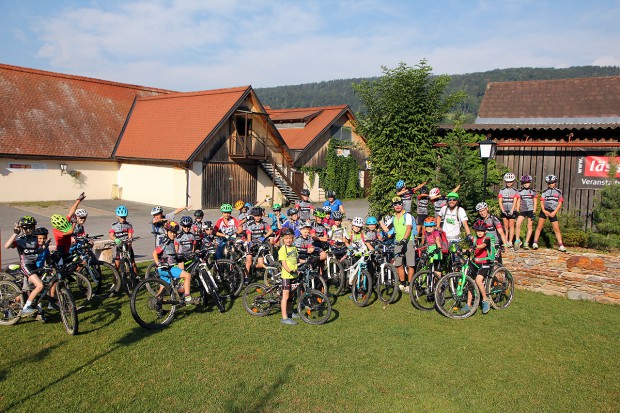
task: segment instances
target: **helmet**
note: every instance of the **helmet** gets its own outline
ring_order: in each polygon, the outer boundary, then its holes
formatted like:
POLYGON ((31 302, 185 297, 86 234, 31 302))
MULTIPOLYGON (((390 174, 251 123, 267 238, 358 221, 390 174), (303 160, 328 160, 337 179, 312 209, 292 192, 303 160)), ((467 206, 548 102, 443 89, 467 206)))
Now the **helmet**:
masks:
POLYGON ((441 195, 440 189, 438 188, 432 188, 429 193, 429 197, 434 198, 432 197, 437 197, 441 195))
POLYGON ((405 181, 401 179, 402 180, 399 180, 396 184, 396 189, 399 190, 405 187, 405 181))
POLYGON ((188 227, 189 227, 192 225, 193 221, 191 217, 189 216, 183 216, 180 220, 179 222, 181 226, 188 227))
POLYGON ((300 191, 301 195, 305 196, 309 196, 310 195, 310 191, 307 189, 303 189, 300 191))
POLYGON ((436 226, 436 222, 434 218, 432 217, 426 217, 424 221, 424 227, 434 227, 436 226))
POLYGON ((393 205, 396 204, 402 204, 402 198, 398 196, 394 196, 396 197, 393 197, 391 201, 393 205))
POLYGON ((331 206, 325 206, 324 205, 323 210, 323 211, 327 214, 325 215, 330 214, 332 213, 332 209, 331 206))
POLYGON ((390 227, 388 226, 392 225, 393 219, 394 218, 390 215, 385 215, 382 220, 385 226, 390 227))
POLYGON ((481 202, 476 205, 476 211, 479 211, 484 209, 488 209, 488 204, 485 202, 481 202))
POLYGON ((529 175, 523 175, 522 177, 521 175, 520 182, 523 183, 531 183, 532 181, 532 177, 529 175))
POLYGON ((281 210, 281 205, 278 203, 274 203, 273 205, 273 209, 274 211, 281 210))
POLYGON ((209 229, 213 228, 213 224, 212 221, 204 221, 202 225, 202 229, 209 229))
POLYGON ((326 191, 326 196, 327 198, 334 197, 335 199, 336 195, 335 191, 331 190, 327 190, 329 191, 326 191))
POLYGON ((297 208, 289 208, 287 211, 287 215, 290 216, 300 213, 299 212, 297 208))
POLYGON ((283 237, 289 235, 295 236, 294 235, 294 231, 292 228, 286 227, 287 228, 283 228, 280 232, 280 236, 283 237))
POLYGON ((481 219, 477 219, 473 224, 473 229, 477 231, 486 231, 486 226, 485 221, 481 219))
POLYGON ((236 201, 234 205, 235 209, 239 210, 243 208, 244 204, 245 203, 241 200, 237 200, 239 201, 236 201))
POLYGON ((305 227, 311 228, 312 226, 311 222, 308 220, 304 221, 303 221, 300 227, 303 228, 307 228, 305 227))
POLYGON ((49 233, 48 229, 43 227, 38 227, 33 231, 33 235, 43 235, 47 236, 49 233))
POLYGON ((197 218, 203 218, 204 216, 204 211, 202 210, 196 210, 194 213, 194 217, 197 218))
POLYGON ((558 180, 557 176, 553 175, 547 175, 545 178, 546 183, 550 184, 552 183, 556 183, 558 180))
POLYGON ((165 231, 178 232, 179 228, 179 225, 174 221, 169 221, 164 224, 164 229, 165 231))
POLYGON ((261 208, 259 207, 253 207, 250 212, 250 215, 255 216, 262 216, 263 212, 261 208))
POLYGON ((31 216, 23 216, 19 221, 19 225, 20 227, 31 226, 36 226, 37 222, 36 219, 31 216))
MULTIPOLYGON (((128 211, 126 207, 121 205, 122 206, 117 207, 115 211, 116 215, 119 217, 127 217, 128 213, 128 211)), ((160 212, 158 213, 161 213, 161 207, 157 207, 152 209, 154 210, 157 208, 159 208, 160 212)), ((152 215, 155 215, 156 213, 154 214, 152 211, 152 215)))
POLYGON ((366 218, 366 225, 377 225, 378 223, 377 219, 373 216, 366 218))
POLYGON ((322 209, 318 208, 314 210, 313 213, 314 216, 320 218, 325 218, 326 216, 326 214, 322 209))
POLYGON ((514 181, 516 177, 515 177, 514 173, 509 172, 504 175, 504 181, 508 182, 512 182, 514 181))
POLYGON ((246 208, 251 208, 254 206, 250 203, 248 202, 244 204, 243 207, 246 208))
POLYGON ((427 186, 425 185, 423 186, 419 189, 420 194, 428 194, 429 192, 429 190, 427 186))
POLYGON ((453 199, 459 200, 459 196, 458 193, 454 192, 451 192, 447 194, 447 196, 448 200, 453 199))
POLYGON ((343 218, 343 214, 339 211, 334 211, 331 215, 333 220, 337 221, 341 221, 343 218))
POLYGON ((65 233, 71 230, 72 226, 65 216, 58 214, 53 214, 51 217, 51 223, 53 227, 62 232, 65 233))
POLYGON ((163 208, 160 206, 155 206, 157 207, 153 207, 151 211, 151 215, 154 215, 163 213, 163 208))
POLYGON ((228 204, 222 204, 220 208, 221 213, 222 212, 226 212, 228 213, 232 212, 232 205, 228 204))
POLYGON ((88 216, 88 212, 84 209, 79 209, 75 211, 75 215, 76 217, 85 218, 88 216))
POLYGON ((363 227, 364 223, 362 218, 360 217, 354 217, 352 221, 352 226, 361 227, 363 227))

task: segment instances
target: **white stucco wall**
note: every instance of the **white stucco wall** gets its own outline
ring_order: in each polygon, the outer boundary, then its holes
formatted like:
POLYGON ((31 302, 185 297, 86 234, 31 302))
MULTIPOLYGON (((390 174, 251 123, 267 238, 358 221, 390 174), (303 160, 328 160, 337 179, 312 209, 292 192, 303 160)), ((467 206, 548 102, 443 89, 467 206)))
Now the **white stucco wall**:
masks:
POLYGON ((110 199, 112 195, 112 189, 116 181, 118 166, 117 162, 85 161, 31 160, 5 158, 0 161, 0 202, 18 202, 64 200, 75 199, 81 192, 85 192, 90 199, 110 199), (60 164, 66 164, 68 171, 79 171, 81 175, 75 178, 68 174, 61 175, 60 164))
MULTIPOLYGON (((158 205, 177 207, 186 206, 186 197, 187 183, 186 172, 184 169, 168 166, 139 165, 135 164, 121 163, 119 168, 118 177, 118 184, 121 190, 121 199, 158 205)), ((192 180, 192 173, 190 170, 190 185, 192 180)))
POLYGON ((269 203, 265 203, 262 205, 266 208, 270 208, 273 203, 278 203, 282 204, 283 198, 281 191, 276 187, 273 186, 272 179, 260 168, 258 168, 257 179, 257 201, 260 202, 267 198, 272 198, 273 193, 273 200, 269 203))

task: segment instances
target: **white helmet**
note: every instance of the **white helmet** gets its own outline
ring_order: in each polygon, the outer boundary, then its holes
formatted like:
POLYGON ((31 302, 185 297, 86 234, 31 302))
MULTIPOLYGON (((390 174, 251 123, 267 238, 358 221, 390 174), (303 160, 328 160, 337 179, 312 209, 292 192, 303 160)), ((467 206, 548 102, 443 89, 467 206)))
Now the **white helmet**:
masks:
POLYGON ((433 198, 434 197, 440 196, 440 189, 438 188, 432 188, 429 193, 429 197, 433 198))
POLYGON ((163 208, 160 206, 155 206, 157 207, 153 207, 151 211, 151 215, 155 215, 158 214, 163 213, 163 208))
POLYGON ((388 227, 391 225, 392 225, 393 219, 394 218, 390 215, 385 215, 382 220, 385 226, 388 227))
POLYGON ((360 217, 354 217, 352 221, 352 226, 360 227, 360 228, 364 226, 363 219, 360 217))
POLYGON ((488 204, 485 202, 481 202, 476 205, 476 211, 479 211, 484 209, 488 209, 488 204))
POLYGON ((79 209, 75 211, 75 216, 81 218, 86 218, 88 215, 87 211, 84 209, 79 209))
POLYGON ((558 180, 557 176, 553 175, 547 175, 545 178, 546 183, 556 183, 558 180))
POLYGON ((509 172, 504 175, 504 181, 508 182, 512 182, 515 181, 516 178, 514 173, 509 172))

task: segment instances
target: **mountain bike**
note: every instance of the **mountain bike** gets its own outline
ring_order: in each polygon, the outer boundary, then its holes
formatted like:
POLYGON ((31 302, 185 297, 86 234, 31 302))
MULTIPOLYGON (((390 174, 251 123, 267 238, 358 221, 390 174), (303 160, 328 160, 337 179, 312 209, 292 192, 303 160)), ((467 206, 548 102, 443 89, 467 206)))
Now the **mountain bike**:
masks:
POLYGON ((346 248, 342 242, 342 246, 338 243, 331 246, 327 252, 327 259, 325 260, 324 267, 323 276, 327 284, 327 290, 330 296, 336 297, 344 293, 346 287, 345 276, 342 263, 339 261, 346 252, 346 248))
POLYGON ((136 237, 124 240, 120 240, 120 244, 110 243, 105 245, 115 246, 120 253, 120 256, 118 270, 120 277, 122 287, 126 294, 130 297, 133 290, 139 281, 139 277, 136 273, 132 264, 131 247, 132 242, 140 239, 140 237, 136 237))
POLYGON ((514 279, 512 273, 500 263, 496 262, 489 277, 486 277, 484 282, 486 294, 490 302, 491 307, 499 310, 507 308, 511 303, 514 297, 514 279))
POLYGON ((352 263, 344 268, 345 275, 347 282, 351 289, 353 302, 358 306, 362 307, 366 306, 368 303, 372 294, 373 288, 373 280, 371 275, 367 268, 367 262, 369 255, 367 251, 357 257, 354 256, 352 250, 347 250, 348 261, 352 263))
POLYGON ((391 304, 397 299, 399 290, 398 289, 399 284, 398 279, 397 270, 391 262, 394 255, 394 247, 393 243, 385 243, 381 242, 374 245, 375 250, 370 255, 370 259, 368 265, 370 272, 377 281, 376 286, 377 294, 380 300, 386 304, 391 304))
POLYGON ((440 278, 435 287, 435 304, 440 313, 450 318, 457 319, 464 319, 469 317, 475 313, 480 303, 480 292, 472 276, 472 265, 471 259, 472 249, 463 257, 465 258, 460 272, 455 272, 449 273, 440 278))
POLYGON ((94 294, 98 295, 104 292, 114 295, 120 291, 122 281, 119 273, 115 266, 109 262, 98 260, 95 255, 92 248, 92 241, 101 238, 103 235, 89 236, 87 235, 83 237, 75 237, 75 243, 69 248, 69 256, 62 260, 66 263, 70 263, 74 266, 72 270, 80 273, 90 279, 93 289, 94 294))
MULTIPOLYGON (((33 300, 31 307, 37 307, 44 299, 57 308, 58 308, 65 331, 70 335, 74 335, 78 333, 78 325, 77 308, 72 295, 63 278, 62 274, 52 267, 44 267, 32 272, 39 275, 44 285, 43 291, 33 300), (54 291, 54 297, 50 296, 52 291, 54 291)), ((34 286, 28 282, 25 276, 23 276, 24 280, 22 289, 16 282, 5 279, 0 281, 0 325, 14 325, 22 318, 21 311, 28 297, 34 286)))
POLYGON ((411 303, 416 308, 423 311, 431 311, 435 306, 435 290, 439 277, 437 273, 440 267, 441 261, 435 258, 435 254, 439 252, 436 245, 431 246, 421 246, 417 251, 419 257, 418 262, 419 271, 414 274, 409 285, 411 303))

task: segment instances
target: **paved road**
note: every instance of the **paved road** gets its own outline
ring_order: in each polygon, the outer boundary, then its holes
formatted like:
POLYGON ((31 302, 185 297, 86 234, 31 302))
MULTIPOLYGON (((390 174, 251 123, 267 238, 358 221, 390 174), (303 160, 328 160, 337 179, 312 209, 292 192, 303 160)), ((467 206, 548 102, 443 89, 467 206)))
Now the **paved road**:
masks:
MULTIPOLYGON (((87 234, 94 235, 104 234, 106 238, 111 225, 116 219, 114 212, 117 206, 124 205, 129 209, 128 221, 134 226, 135 235, 142 238, 133 243, 137 261, 151 259, 155 239, 151 233, 151 217, 150 212, 153 205, 127 201, 109 200, 91 200, 87 198, 79 205, 90 213, 86 225, 87 234)), ((18 261, 18 256, 15 249, 4 249, 4 244, 12 232, 14 223, 23 215, 31 215, 37 220, 39 226, 44 226, 51 230, 50 218, 52 214, 59 213, 65 215, 74 201, 60 201, 56 202, 46 202, 0 204, 0 229, 2 253, 1 261, 2 267, 18 261)), ((358 215, 362 217, 366 216, 368 208, 367 199, 348 201, 344 203, 347 215, 350 218, 358 215)), ((222 215, 218 209, 205 210, 205 220, 215 221, 222 215)), ((174 207, 164 207, 164 213, 168 213, 174 210, 174 207)), ((193 211, 189 211, 187 215, 193 215, 193 211)), ((178 219, 185 214, 181 213, 177 218, 178 219)), ((314 205, 322 205, 318 203, 314 205)))

